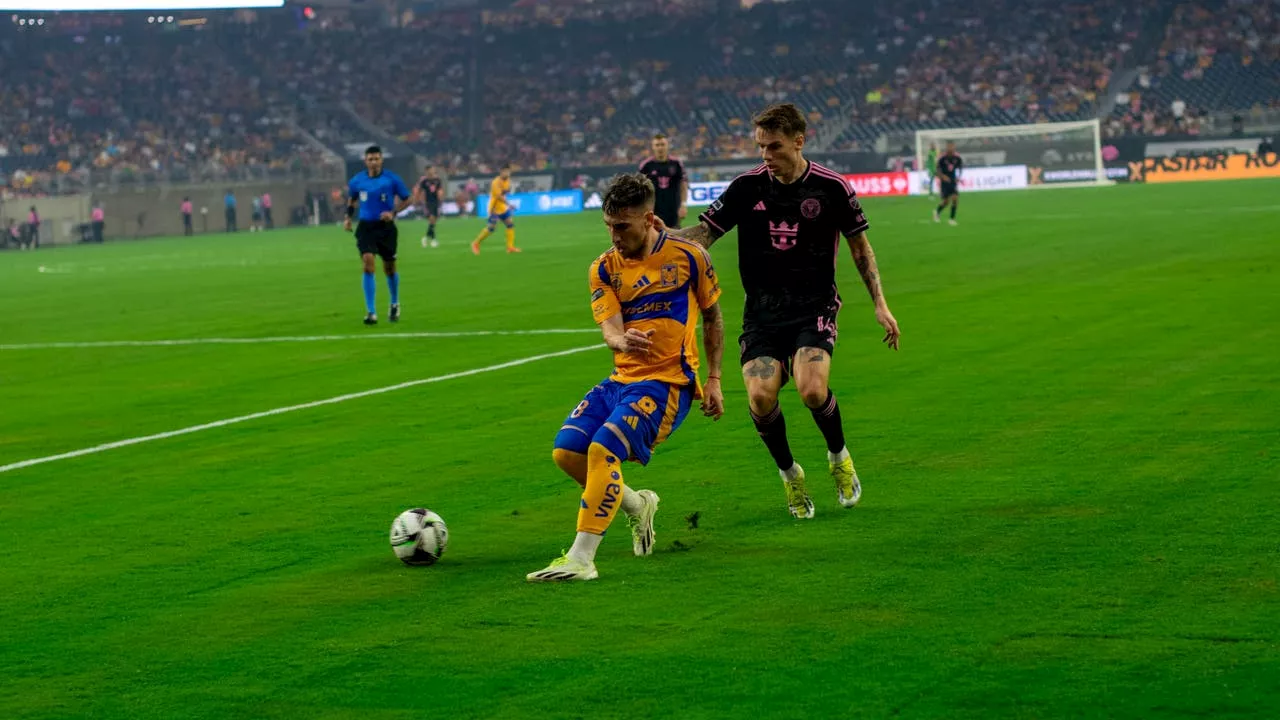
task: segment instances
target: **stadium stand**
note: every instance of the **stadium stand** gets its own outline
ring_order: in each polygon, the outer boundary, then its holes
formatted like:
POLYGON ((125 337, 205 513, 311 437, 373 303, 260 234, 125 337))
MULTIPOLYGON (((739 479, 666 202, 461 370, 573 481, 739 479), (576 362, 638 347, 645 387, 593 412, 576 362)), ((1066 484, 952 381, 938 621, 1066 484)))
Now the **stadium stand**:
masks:
POLYGON ((1199 133, 1208 112, 1280 108, 1280 3, 1239 0, 1105 2, 1101 0, 986 0, 980 5, 927 0, 874 3, 854 14, 839 0, 761 4, 731 13, 711 0, 599 3, 558 0, 540 3, 516 2, 508 12, 442 12, 416 16, 400 26, 345 20, 302 26, 283 11, 244 25, 228 19, 196 32, 145 33, 136 28, 88 37, 0 28, 0 57, 8 78, 0 89, 0 169, 11 194, 52 193, 97 184, 167 179, 217 181, 318 172, 356 141, 393 140, 405 143, 449 174, 488 174, 505 161, 524 169, 624 164, 640 158, 653 131, 674 135, 678 154, 693 160, 752 157, 749 116, 770 101, 794 101, 809 111, 815 140, 826 150, 867 150, 886 134, 900 137, 917 129, 1093 118, 1110 92, 1117 101, 1106 120, 1107 135, 1199 133), (373 83, 351 56, 352 47, 377 47, 387 55, 387 80, 373 83), (1133 80, 1124 88, 1111 87, 1121 69, 1133 80))

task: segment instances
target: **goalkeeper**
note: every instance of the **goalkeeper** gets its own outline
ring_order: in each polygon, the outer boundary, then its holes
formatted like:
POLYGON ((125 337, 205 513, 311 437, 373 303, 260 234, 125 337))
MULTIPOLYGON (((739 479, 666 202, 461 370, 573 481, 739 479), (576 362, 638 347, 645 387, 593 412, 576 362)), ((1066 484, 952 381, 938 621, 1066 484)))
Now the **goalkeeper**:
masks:
POLYGON ((925 163, 925 170, 927 174, 927 189, 929 198, 934 196, 934 184, 936 173, 938 154, 936 143, 931 143, 925 163))

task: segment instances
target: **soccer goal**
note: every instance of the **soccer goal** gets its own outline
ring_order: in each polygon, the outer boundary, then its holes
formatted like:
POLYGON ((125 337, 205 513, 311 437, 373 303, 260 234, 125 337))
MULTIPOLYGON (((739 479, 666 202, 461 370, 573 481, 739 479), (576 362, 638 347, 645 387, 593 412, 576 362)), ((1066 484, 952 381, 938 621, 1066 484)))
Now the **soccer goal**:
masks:
POLYGON ((1099 119, 1085 121, 963 128, 920 130, 915 133, 916 166, 923 169, 931 148, 936 148, 940 156, 945 150, 946 143, 954 142, 966 168, 1026 166, 1028 187, 1069 187, 1110 185, 1115 183, 1107 178, 1102 149, 1099 119))

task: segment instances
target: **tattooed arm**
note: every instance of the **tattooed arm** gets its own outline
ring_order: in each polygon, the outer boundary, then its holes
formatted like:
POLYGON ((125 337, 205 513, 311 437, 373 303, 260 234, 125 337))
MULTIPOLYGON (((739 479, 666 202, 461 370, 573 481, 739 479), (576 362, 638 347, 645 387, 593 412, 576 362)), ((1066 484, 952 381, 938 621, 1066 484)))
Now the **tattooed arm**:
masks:
POLYGON ((864 231, 848 237, 848 240, 855 264, 864 282, 875 305, 875 312, 877 320, 887 332, 883 340, 892 349, 898 349, 900 333, 896 320, 889 309, 883 291, 874 252, 864 231))
POLYGON ((706 416, 718 420, 724 413, 724 402, 721 384, 722 363, 724 343, 724 325, 723 314, 720 306, 717 302, 702 311, 704 348, 708 370, 708 380, 704 389, 704 395, 701 407, 706 416))
POLYGON ((675 230, 667 229, 668 235, 696 242, 709 249, 722 235, 713 228, 705 221, 700 221, 697 225, 687 228, 675 230))
POLYGON ((709 378, 717 379, 721 378, 724 341, 724 324, 723 313, 718 302, 701 312, 704 325, 704 346, 709 378))

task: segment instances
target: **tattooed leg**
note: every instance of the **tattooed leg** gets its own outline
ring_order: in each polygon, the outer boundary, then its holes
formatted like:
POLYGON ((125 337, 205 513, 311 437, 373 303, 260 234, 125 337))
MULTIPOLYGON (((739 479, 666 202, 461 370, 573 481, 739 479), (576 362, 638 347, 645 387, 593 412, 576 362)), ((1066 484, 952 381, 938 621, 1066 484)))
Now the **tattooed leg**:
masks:
POLYGON ((751 416, 758 433, 780 470, 789 472, 795 464, 789 445, 785 422, 778 399, 783 377, 781 362, 768 356, 750 360, 743 368, 743 375, 748 393, 751 416))

